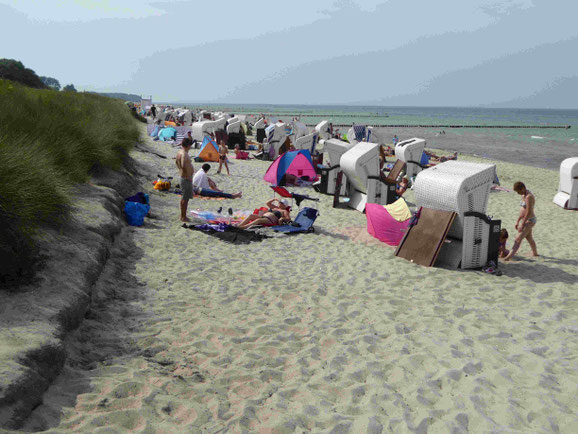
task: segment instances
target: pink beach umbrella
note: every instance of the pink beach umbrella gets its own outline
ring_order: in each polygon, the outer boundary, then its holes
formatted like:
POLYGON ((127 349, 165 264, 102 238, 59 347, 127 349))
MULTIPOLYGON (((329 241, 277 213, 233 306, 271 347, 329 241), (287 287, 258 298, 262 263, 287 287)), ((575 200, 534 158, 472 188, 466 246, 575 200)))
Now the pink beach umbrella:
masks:
POLYGON ((367 221, 367 229, 370 234, 381 241, 392 246, 398 246, 403 237, 411 219, 400 222, 390 215, 383 205, 368 203, 365 208, 367 221))

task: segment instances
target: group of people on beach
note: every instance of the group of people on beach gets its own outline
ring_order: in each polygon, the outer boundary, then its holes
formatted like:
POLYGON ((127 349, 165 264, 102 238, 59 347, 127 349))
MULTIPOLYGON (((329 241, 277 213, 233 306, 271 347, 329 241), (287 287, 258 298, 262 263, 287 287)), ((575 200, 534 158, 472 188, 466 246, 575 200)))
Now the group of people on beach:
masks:
MULTIPOLYGON (((180 183, 182 194, 180 204, 180 220, 185 223, 190 221, 186 215, 189 201, 195 194, 207 197, 220 197, 232 199, 242 197, 242 191, 234 194, 224 192, 219 189, 214 181, 207 175, 211 167, 206 162, 196 174, 194 170, 189 152, 194 142, 187 136, 181 143, 181 149, 177 152, 176 163, 180 177, 180 183)), ((218 172, 219 174, 224 163, 228 174, 230 174, 226 161, 227 149, 222 141, 219 147, 220 163, 218 172)))
MULTIPOLYGON (((206 163, 202 165, 201 169, 195 174, 189 152, 193 144, 191 137, 186 137, 182 142, 176 157, 176 163, 181 179, 182 196, 180 203, 180 220, 185 223, 190 221, 186 214, 189 200, 196 194, 209 197, 238 198, 242 196, 242 191, 234 194, 222 192, 208 175, 211 166, 206 163)), ((514 191, 522 197, 519 215, 514 227, 517 232, 512 249, 508 250, 506 246, 509 235, 506 229, 501 230, 499 241, 499 257, 505 261, 509 261, 518 251, 524 239, 528 241, 532 252, 532 256, 539 256, 533 234, 533 229, 537 222, 537 218, 535 214, 535 198, 532 192, 528 190, 524 183, 518 181, 514 185, 514 191)), ((266 203, 266 207, 258 210, 239 223, 237 227, 244 228, 260 225, 268 226, 291 222, 290 208, 286 202, 274 199, 266 203)), ((217 173, 221 173, 223 164, 230 175, 226 159, 228 150, 223 141, 219 142, 219 168, 217 173)), ((409 185, 409 179, 403 175, 398 184, 396 190, 398 197, 402 197, 409 185)), ((393 149, 381 147, 380 158, 382 165, 387 155, 393 153, 393 149)), ((457 153, 447 158, 442 159, 435 155, 431 154, 428 156, 444 161, 457 158, 457 153)))

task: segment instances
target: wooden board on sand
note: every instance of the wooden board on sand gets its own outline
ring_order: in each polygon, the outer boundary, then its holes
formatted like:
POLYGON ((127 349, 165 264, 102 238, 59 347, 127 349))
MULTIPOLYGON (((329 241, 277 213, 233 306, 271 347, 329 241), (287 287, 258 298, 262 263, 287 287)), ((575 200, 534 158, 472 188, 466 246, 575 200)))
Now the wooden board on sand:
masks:
POLYGON ((395 255, 401 257, 419 265, 428 266, 433 266, 454 220, 456 216, 456 212, 442 211, 425 208, 421 208, 420 216, 416 225, 409 227, 404 237, 396 250, 395 255))

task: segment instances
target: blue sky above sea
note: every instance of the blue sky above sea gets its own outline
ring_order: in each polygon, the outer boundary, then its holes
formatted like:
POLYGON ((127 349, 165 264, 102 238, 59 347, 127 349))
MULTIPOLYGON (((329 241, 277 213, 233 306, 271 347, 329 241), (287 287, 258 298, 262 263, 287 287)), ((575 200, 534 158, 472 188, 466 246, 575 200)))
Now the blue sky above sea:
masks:
POLYGON ((78 89, 149 94, 156 100, 241 104, 341 104, 367 106, 464 106, 578 109, 578 57, 578 29, 575 25, 578 3, 574 0, 471 0, 406 1, 402 0, 331 0, 279 2, 275 3, 255 0, 212 2, 155 0, 0 0, 0 27, 5 35, 18 35, 18 40, 3 47, 2 57, 19 59, 39 74, 55 77, 63 84, 74 83, 78 89))

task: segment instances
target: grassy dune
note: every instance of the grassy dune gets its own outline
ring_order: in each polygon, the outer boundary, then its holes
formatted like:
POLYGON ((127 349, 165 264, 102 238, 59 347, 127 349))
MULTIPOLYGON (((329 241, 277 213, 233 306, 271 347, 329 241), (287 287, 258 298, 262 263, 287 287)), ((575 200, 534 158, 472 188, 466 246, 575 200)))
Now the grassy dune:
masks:
POLYGON ((124 102, 92 94, 38 90, 24 87, 9 81, 0 80, 0 257, 4 258, 0 263, 0 285, 11 285, 29 269, 34 257, 33 235, 42 224, 58 224, 67 218, 71 199, 69 191, 73 184, 86 181, 92 170, 100 165, 115 168, 120 167, 127 152, 139 137, 139 131, 134 118, 124 102))

